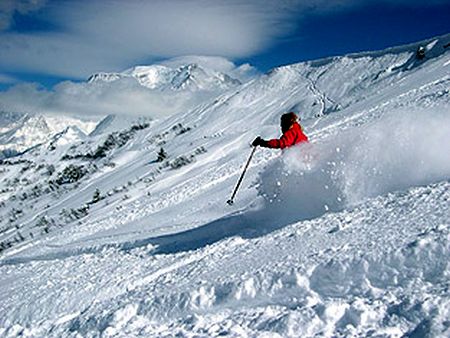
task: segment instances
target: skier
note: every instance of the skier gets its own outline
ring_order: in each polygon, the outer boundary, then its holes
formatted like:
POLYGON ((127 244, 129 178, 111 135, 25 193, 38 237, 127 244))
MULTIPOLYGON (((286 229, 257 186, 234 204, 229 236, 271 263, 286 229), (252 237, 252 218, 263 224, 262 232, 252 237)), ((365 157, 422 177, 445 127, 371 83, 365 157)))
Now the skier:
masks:
POLYGON ((252 146, 254 147, 235 188, 230 199, 226 202, 230 205, 233 205, 235 196, 246 172, 257 146, 272 148, 284 149, 292 146, 299 143, 308 142, 308 138, 303 132, 302 128, 298 122, 298 116, 293 112, 289 112, 281 116, 281 127, 283 135, 278 139, 273 139, 268 141, 263 139, 259 136, 253 141, 252 146))
POLYGON ((281 116, 281 128, 283 135, 278 139, 264 140, 259 136, 253 141, 252 146, 256 147, 258 146, 270 148, 284 149, 303 142, 308 142, 307 136, 303 133, 303 129, 297 121, 298 119, 297 115, 293 112, 289 112, 281 116))

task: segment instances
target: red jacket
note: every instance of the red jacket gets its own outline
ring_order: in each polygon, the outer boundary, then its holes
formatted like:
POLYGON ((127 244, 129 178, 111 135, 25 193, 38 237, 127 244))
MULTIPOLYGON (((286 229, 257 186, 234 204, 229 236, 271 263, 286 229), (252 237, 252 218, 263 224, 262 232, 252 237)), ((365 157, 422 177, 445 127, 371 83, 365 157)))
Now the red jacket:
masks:
POLYGON ((290 129, 285 132, 279 139, 273 139, 266 142, 263 146, 270 148, 278 148, 282 149, 293 146, 293 145, 304 142, 308 142, 308 138, 303 132, 301 127, 299 123, 295 122, 290 129))

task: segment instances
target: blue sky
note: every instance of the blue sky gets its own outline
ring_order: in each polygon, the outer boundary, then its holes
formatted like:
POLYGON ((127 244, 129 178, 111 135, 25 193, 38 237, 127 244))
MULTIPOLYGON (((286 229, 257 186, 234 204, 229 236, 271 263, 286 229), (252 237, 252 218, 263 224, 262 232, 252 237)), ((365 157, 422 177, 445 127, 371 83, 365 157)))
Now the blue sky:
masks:
POLYGON ((415 41, 450 32, 450 1, 433 1, 397 0, 393 1, 347 0, 334 1, 316 0, 276 0, 272 1, 240 0, 219 1, 211 0, 132 0, 128 1, 110 0, 75 1, 71 0, 2 0, 0 7, 0 77, 0 90, 21 82, 36 82, 48 88, 63 80, 83 80, 96 71, 120 71, 137 64, 148 64, 184 55, 215 55, 227 58, 238 64, 249 63, 263 72, 275 66, 328 56, 368 50, 374 50, 415 41))
POLYGON ((298 28, 284 41, 280 43, 275 42, 273 46, 259 54, 248 58, 247 61, 259 68, 264 70, 280 64, 289 64, 301 61, 362 51, 377 50, 422 40, 439 35, 450 33, 450 1, 429 5, 424 0, 423 5, 412 6, 403 4, 371 3, 361 6, 347 8, 321 14, 312 14, 298 22, 298 28))

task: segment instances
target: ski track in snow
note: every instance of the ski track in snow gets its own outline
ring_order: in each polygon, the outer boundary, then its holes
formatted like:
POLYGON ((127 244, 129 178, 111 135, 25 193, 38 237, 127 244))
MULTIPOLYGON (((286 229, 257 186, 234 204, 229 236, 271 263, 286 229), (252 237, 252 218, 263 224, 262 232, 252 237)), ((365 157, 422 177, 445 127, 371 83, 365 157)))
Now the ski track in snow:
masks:
POLYGON ((414 53, 401 51, 315 61, 281 68, 182 115, 156 123, 150 131, 143 131, 113 156, 118 167, 95 173, 76 191, 53 203, 50 208, 23 219, 24 227, 30 227, 40 215, 57 213, 61 207, 76 207, 90 199, 95 188, 109 189, 132 179, 139 183, 128 188, 129 197, 93 207, 89 216, 55 232, 27 241, 2 254, 0 262, 0 337, 216 337, 450 337, 450 170, 448 130, 449 87, 449 53, 437 52, 449 40, 448 36, 428 46, 433 57, 423 63, 415 62, 414 53), (298 107, 305 111, 304 125, 312 147, 300 147, 280 156, 277 151, 258 149, 232 209, 225 204, 250 152, 249 141, 258 133, 267 138, 275 136, 280 112, 298 107), (155 181, 147 185, 141 182, 156 168, 154 153, 159 147, 147 142, 152 136, 170 129, 177 122, 194 129, 182 135, 166 136, 164 147, 172 157, 189 154, 196 147, 204 146, 208 152, 196 156, 196 161, 175 170, 161 170, 155 181), (378 139, 395 137, 395 145, 387 146, 378 139), (339 102, 340 110, 327 113, 327 109, 339 102), (425 134, 414 138, 418 129, 425 134))

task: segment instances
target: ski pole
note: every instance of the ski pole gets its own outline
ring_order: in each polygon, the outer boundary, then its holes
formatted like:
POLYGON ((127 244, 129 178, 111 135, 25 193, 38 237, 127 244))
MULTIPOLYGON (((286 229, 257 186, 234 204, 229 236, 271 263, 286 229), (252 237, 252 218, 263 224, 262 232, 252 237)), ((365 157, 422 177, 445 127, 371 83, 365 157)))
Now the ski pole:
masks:
POLYGON ((239 179, 231 197, 227 202, 230 206, 231 205, 234 203, 234 198, 240 185, 247 170, 253 156, 255 152, 257 147, 255 146, 254 146, 249 158, 248 159, 243 171, 239 179))

